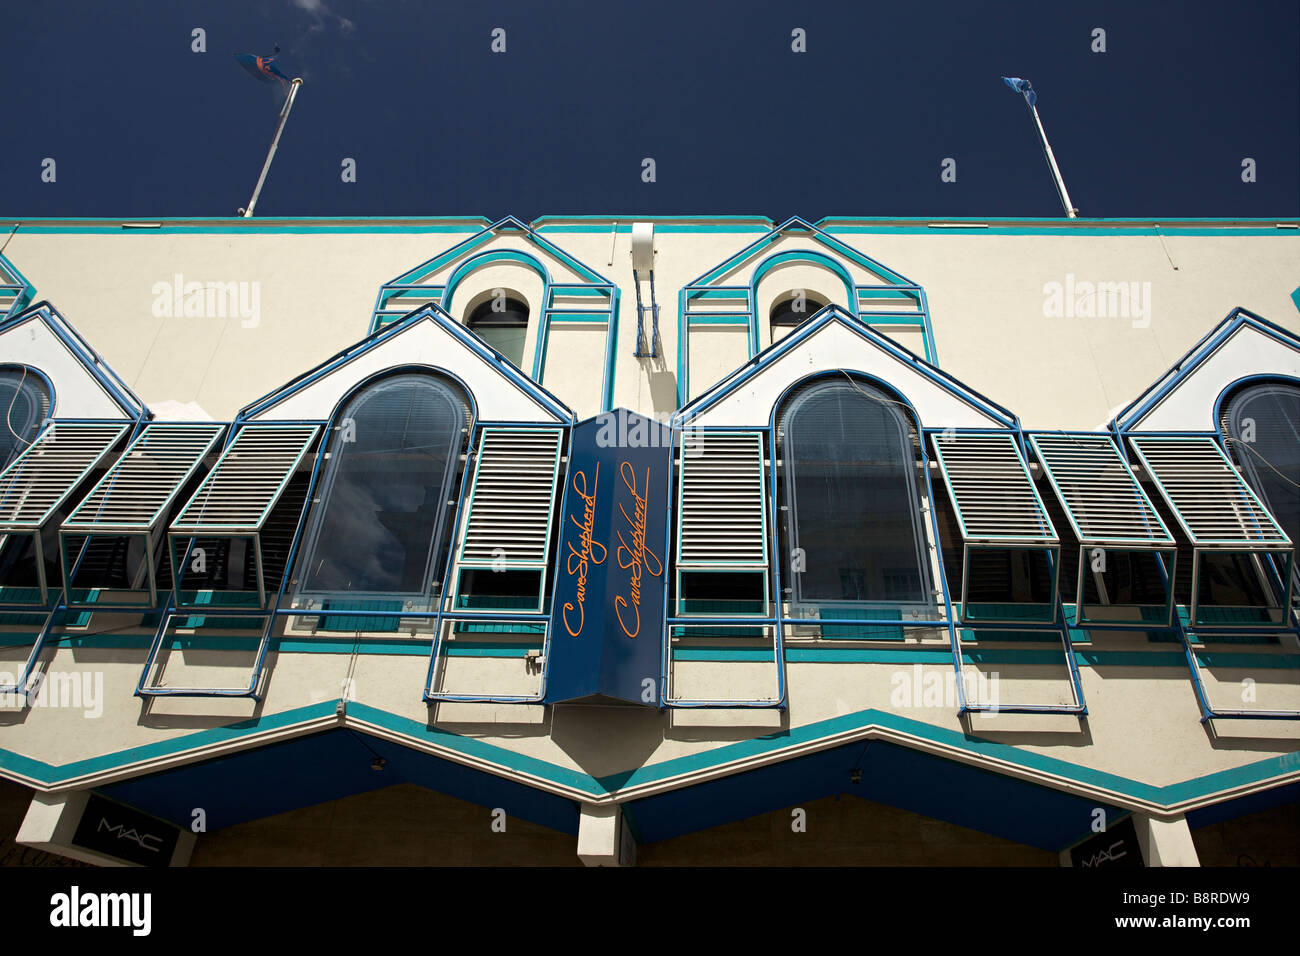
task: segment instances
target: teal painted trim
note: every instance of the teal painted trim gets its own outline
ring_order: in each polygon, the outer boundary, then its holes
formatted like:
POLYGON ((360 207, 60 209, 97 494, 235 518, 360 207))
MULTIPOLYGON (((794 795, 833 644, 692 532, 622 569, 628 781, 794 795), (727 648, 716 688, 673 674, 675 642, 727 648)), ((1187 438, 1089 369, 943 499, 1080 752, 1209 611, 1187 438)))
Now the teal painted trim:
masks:
POLYGON ((598 314, 586 313, 551 312, 550 317, 550 323, 571 324, 594 324, 603 326, 609 324, 609 314, 603 312, 598 314))
POLYGON ((747 327, 750 323, 749 313, 740 316, 724 315, 690 314, 686 316, 688 325, 714 325, 747 327))
POLYGON ((348 713, 365 721, 425 742, 431 743, 517 771, 525 773, 596 796, 604 796, 607 792, 595 778, 584 772, 562 767, 552 763, 504 749, 473 738, 461 736, 434 726, 412 720, 357 702, 348 702, 348 713))
POLYGON ((364 226, 318 225, 260 225, 221 226, 215 225, 191 226, 166 225, 156 228, 123 228, 119 226, 82 226, 30 225, 25 222, 20 232, 24 234, 133 235, 209 235, 242 234, 251 232, 277 234, 444 234, 473 233, 478 225, 476 221, 465 225, 368 225, 364 226))
MULTIPOLYGON (((430 644, 429 638, 365 638, 314 636, 272 638, 269 649, 279 653, 336 653, 395 656, 428 656, 430 644)), ((951 648, 786 648, 785 660, 790 663, 868 663, 872 664, 951 663, 951 648)), ((1181 652, 1075 650, 1075 659, 1080 666, 1136 666, 1185 668, 1187 662, 1181 652)), ((1197 656, 1208 667, 1300 670, 1300 657, 1288 654, 1262 654, 1198 651, 1197 656)), ((61 648, 95 650, 140 650, 149 648, 153 635, 65 635, 48 642, 61 648)), ((967 648, 963 653, 964 663, 1016 663, 1034 666, 1059 663, 1060 652, 1005 648, 991 649, 967 648)), ((771 661, 772 650, 760 648, 697 647, 674 650, 674 659, 685 661, 771 661)), ((242 651, 257 646, 259 635, 175 635, 168 646, 221 651, 242 651)), ((524 656, 520 644, 505 642, 474 642, 473 646, 447 650, 449 656, 524 656)), ((15 647, 30 646, 36 637, 28 634, 5 634, 6 642, 15 647)))
POLYGON ((442 652, 449 657, 523 658, 530 652, 542 646, 541 639, 531 644, 524 645, 495 642, 487 642, 477 643, 473 646, 458 646, 450 643, 442 652))
POLYGON ((968 237, 975 235, 1090 236, 1124 236, 1147 237, 1177 235, 1195 237, 1245 236, 1250 237, 1274 236, 1295 238, 1300 236, 1300 230, 1278 229, 1271 227, 1216 228, 1210 227, 1173 227, 1173 231, 1162 225, 1159 229, 1148 227, 1079 226, 1075 227, 1049 226, 1006 226, 933 228, 928 226, 881 225, 875 226, 823 226, 826 233, 843 235, 861 234, 928 235, 932 236, 953 235, 968 237))
POLYGON ((509 262, 516 263, 532 270, 541 278, 545 286, 549 287, 552 283, 549 274, 543 263, 533 255, 517 250, 499 250, 494 252, 480 253, 461 263, 448 279, 440 302, 445 310, 450 311, 455 289, 466 276, 495 262, 509 262))
POLYGON ((0 767, 49 784, 93 773, 112 770, 127 764, 170 756, 178 752, 227 742, 254 732, 264 732, 331 715, 335 712, 336 702, 332 700, 279 713, 236 722, 224 726, 61 765, 55 765, 0 749, 0 767))
MULTIPOLYGON (((753 225, 709 224, 705 223, 689 224, 679 224, 655 222, 655 233, 704 234, 764 234, 771 230, 772 226, 767 224, 753 225)), ((587 234, 610 235, 614 230, 610 225, 602 226, 594 225, 545 225, 535 228, 536 233, 557 234, 587 234)), ((631 232, 629 219, 627 228, 620 224, 617 231, 621 235, 631 232)))
MULTIPOLYGON (((1166 806, 1267 780, 1284 772, 1300 770, 1300 752, 1281 755, 1163 787, 1149 784, 896 715, 869 709, 698 753, 599 778, 405 718, 356 702, 349 702, 349 714, 401 734, 597 796, 750 757, 754 757, 872 725, 934 741, 967 752, 1118 792, 1127 796, 1166 806)), ((334 714, 336 704, 333 700, 58 766, 0 749, 0 768, 49 784, 139 761, 158 758, 334 714)))
POLYGON ((1291 293, 1291 298, 1298 311, 1300 311, 1300 287, 1299 287, 1291 293))
POLYGON ((865 316, 860 313, 858 319, 878 329, 886 329, 899 327, 908 328, 914 327, 924 330, 927 326, 926 316, 922 314, 901 314, 896 317, 891 316, 887 317, 876 315, 865 316))
MULTIPOLYGON (((951 647, 865 648, 792 648, 787 645, 785 652, 786 663, 841 663, 950 665, 952 661, 951 647)), ((1075 660, 1081 667, 1142 666, 1186 670, 1186 659, 1181 652, 1142 651, 1102 651, 1087 649, 1075 651, 1075 660)), ((970 664, 1017 664, 1029 666, 1055 666, 1062 663, 1061 651, 1015 648, 965 648, 962 655, 963 662, 970 664)), ((771 649, 753 648, 694 647, 674 650, 674 661, 766 661, 772 658, 771 649)), ((1218 666, 1250 666, 1300 669, 1300 659, 1281 655, 1217 655, 1234 662, 1230 665, 1219 661, 1218 666)))
POLYGON ((1292 654, 1260 654, 1217 652, 1198 650, 1194 653, 1202 668, 1221 667, 1227 669, 1300 669, 1300 656, 1292 654))
POLYGON ((909 734, 972 753, 1159 804, 1169 805, 1266 780, 1283 772, 1300 770, 1300 753, 1287 754, 1167 786, 1157 786, 1017 748, 1012 745, 990 741, 885 712, 870 709, 793 729, 732 744, 704 753, 685 756, 625 772, 599 778, 601 784, 611 790, 644 785, 729 762, 761 756, 768 752, 810 742, 871 724, 909 734))

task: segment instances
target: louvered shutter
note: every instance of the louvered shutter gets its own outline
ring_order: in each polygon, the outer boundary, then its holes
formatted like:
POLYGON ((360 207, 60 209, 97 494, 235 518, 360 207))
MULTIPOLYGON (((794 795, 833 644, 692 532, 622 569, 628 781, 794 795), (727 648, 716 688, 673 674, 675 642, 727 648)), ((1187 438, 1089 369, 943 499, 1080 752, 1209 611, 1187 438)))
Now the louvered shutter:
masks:
POLYGON ((485 427, 478 450, 472 495, 461 552, 461 567, 538 568, 546 565, 551 534, 562 435, 559 429, 520 429, 485 427))
POLYGON ((766 520, 762 436, 755 433, 731 432, 705 432, 683 435, 680 480, 678 568, 684 570, 765 569, 767 565, 766 520))

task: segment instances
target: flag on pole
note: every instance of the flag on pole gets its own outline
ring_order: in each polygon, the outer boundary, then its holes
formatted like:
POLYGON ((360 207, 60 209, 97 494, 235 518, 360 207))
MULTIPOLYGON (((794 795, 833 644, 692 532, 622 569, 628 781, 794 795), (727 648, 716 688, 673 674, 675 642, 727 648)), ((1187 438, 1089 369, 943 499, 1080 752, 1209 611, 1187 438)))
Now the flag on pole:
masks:
POLYGON ((1015 92, 1024 94, 1030 106, 1036 105, 1037 96, 1030 81, 1017 77, 1007 77, 1002 77, 1005 84, 1015 92))
POLYGON ((277 57, 281 49, 276 45, 274 55, 268 56, 263 56, 252 54, 235 54, 235 59, 248 73, 264 83, 273 83, 278 78, 286 91, 291 81, 279 68, 277 64, 277 57))

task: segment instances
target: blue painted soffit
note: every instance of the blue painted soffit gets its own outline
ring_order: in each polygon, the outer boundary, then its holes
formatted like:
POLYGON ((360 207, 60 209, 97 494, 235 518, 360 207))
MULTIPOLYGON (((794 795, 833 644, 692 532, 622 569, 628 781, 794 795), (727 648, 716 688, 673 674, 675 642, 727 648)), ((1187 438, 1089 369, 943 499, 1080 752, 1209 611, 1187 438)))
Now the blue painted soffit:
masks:
MULTIPOLYGON (((858 733, 853 747, 881 742, 907 749, 907 739, 938 746, 965 760, 994 760, 1010 768, 1046 775, 1095 790, 1097 795, 1086 798, 1095 803, 1141 803, 1159 808, 1170 808, 1277 780, 1279 785, 1292 785, 1300 774, 1300 752, 1271 756, 1245 765, 1165 785, 1155 785, 890 713, 869 709, 600 777, 519 753, 494 744, 352 701, 347 705, 346 726, 363 734, 370 732, 406 737, 411 748, 458 757, 566 799, 639 801, 638 790, 673 784, 674 778, 762 758, 780 760, 783 751, 792 753, 787 761, 800 759, 816 741, 858 733)), ((240 738, 277 733, 276 742, 299 727, 302 735, 338 728, 333 700, 290 711, 244 720, 105 755, 56 765, 0 749, 0 772, 31 785, 51 789, 63 784, 95 786, 94 776, 141 765, 141 771, 163 759, 185 756, 201 762, 205 751, 239 744, 240 738)), ((936 760, 959 767, 967 766, 945 755, 935 755, 936 760)), ((249 753, 275 745, 250 741, 249 753)), ((1038 789, 1051 790, 1046 784, 1033 783, 1038 789)))

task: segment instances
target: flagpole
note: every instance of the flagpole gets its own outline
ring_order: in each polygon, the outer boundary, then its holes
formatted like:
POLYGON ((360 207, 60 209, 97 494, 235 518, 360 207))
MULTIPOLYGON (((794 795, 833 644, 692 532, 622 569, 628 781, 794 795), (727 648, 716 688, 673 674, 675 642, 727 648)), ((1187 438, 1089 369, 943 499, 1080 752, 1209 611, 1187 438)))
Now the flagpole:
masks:
POLYGON ((1028 92, 1024 92, 1024 98, 1036 125, 1047 161, 1051 170, 1058 193, 1068 218, 1077 218, 1078 210, 1073 206, 1057 163, 1047 138, 1042 122, 1035 105, 1030 102, 1028 92))
POLYGON ((253 217, 254 209, 278 146, 280 138, 295 100, 299 88, 303 82, 301 78, 296 78, 291 81, 290 90, 280 114, 280 119, 263 166, 248 206, 245 210, 241 210, 241 215, 245 218, 253 217))

